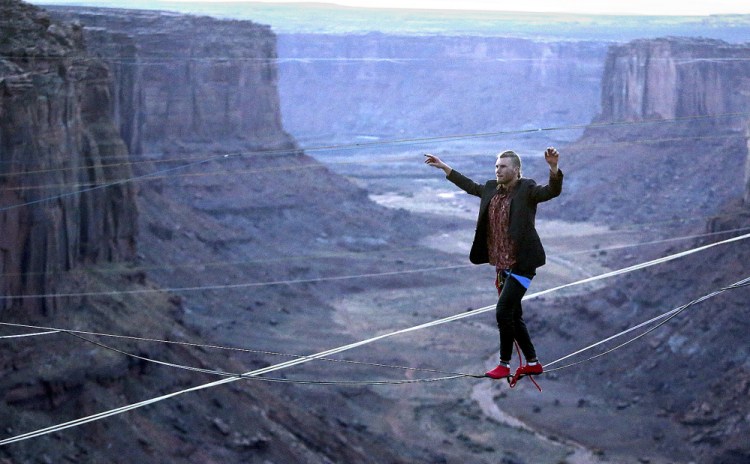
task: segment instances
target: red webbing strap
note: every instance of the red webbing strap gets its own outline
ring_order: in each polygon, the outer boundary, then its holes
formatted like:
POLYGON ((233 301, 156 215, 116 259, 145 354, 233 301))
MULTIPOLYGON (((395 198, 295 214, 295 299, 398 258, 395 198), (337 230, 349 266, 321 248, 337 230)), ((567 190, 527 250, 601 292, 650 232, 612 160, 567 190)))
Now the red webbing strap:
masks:
POLYGON ((528 377, 533 383, 540 392, 542 392, 542 390, 538 383, 535 381, 532 375, 528 375, 522 376, 520 375, 520 371, 522 367, 522 360, 520 348, 516 340, 514 342, 519 360, 519 366, 515 374, 509 380, 509 384, 511 388, 514 388, 519 380, 524 377, 528 377))

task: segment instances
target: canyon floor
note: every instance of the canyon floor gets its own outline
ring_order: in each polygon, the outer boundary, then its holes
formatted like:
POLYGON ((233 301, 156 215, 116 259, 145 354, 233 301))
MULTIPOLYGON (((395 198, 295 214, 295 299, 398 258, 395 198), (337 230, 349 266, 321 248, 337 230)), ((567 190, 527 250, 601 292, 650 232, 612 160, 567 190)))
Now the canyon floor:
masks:
MULTIPOLYGON (((480 374, 495 364, 498 341, 493 308, 496 298, 491 267, 470 265, 467 258, 478 203, 446 181, 441 172, 422 164, 421 150, 408 149, 393 152, 387 165, 372 152, 317 158, 339 175, 327 174, 313 163, 310 170, 286 170, 307 161, 280 157, 247 161, 272 177, 246 182, 240 165, 221 166, 238 175, 173 178, 139 186, 140 231, 138 274, 132 268, 126 276, 143 277, 169 291, 162 306, 144 299, 124 314, 107 296, 98 317, 120 321, 101 324, 107 331, 248 348, 253 353, 227 354, 206 349, 191 350, 184 362, 232 372, 244 372, 289 360, 273 353, 310 354, 480 308, 487 311, 460 320, 384 339, 341 353, 337 362, 313 361, 274 374, 289 380, 336 381, 392 381, 426 379, 446 374, 388 366, 480 374), (301 179, 311 196, 277 197, 275 187, 290 172, 317 180, 301 179), (324 190, 343 175, 359 187, 324 190), (143 308, 172 307, 157 319, 143 308), (216 289, 181 292, 175 289, 216 285, 216 289)), ((688 431, 655 403, 646 386, 633 392, 624 386, 627 372, 640 367, 624 354, 628 347, 609 355, 624 362, 600 364, 597 360, 539 378, 543 393, 524 380, 513 390, 505 382, 466 378, 398 385, 247 384, 243 389, 220 387, 102 423, 95 442, 117 440, 129 447, 134 437, 113 430, 130 430, 147 447, 174 441, 185 462, 201 462, 198 451, 221 454, 231 447, 226 434, 252 436, 267 427, 269 415, 285 423, 300 442, 329 456, 344 456, 338 445, 367 442, 390 455, 371 462, 520 463, 688 463, 694 459, 685 446, 688 431), (128 425, 149 418, 161 434, 128 425), (597 372, 596 382, 581 382, 579 373, 587 368, 597 372), (263 412, 252 425, 243 417, 260 408, 263 412), (317 418, 304 431, 298 415, 317 418), (199 438, 188 431, 206 429, 199 438)), ((548 252, 548 264, 540 269, 529 292, 533 293, 664 255, 670 249, 691 248, 693 241, 675 239, 689 231, 651 227, 571 222, 553 214, 554 202, 540 206, 537 225, 548 252)), ((642 321, 637 316, 616 328, 597 319, 589 295, 619 282, 614 279, 569 288, 526 301, 525 317, 544 364, 642 321), (582 301, 587 314, 580 314, 565 301, 582 301)), ((116 384, 124 396, 103 404, 86 404, 91 413, 128 402, 130 388, 140 400, 193 384, 201 379, 189 373, 133 363, 126 379, 117 368, 100 388, 105 392, 116 384)), ((439 154, 453 166, 477 179, 487 178, 486 156, 453 157, 454 148, 439 154)), ((18 427, 21 432, 81 416, 72 406, 18 427)), ((79 456, 67 431, 41 442, 28 442, 28 455, 39 455, 39 446, 53 451, 61 440, 69 444, 71 456, 79 456)), ((63 386, 82 381, 77 359, 68 356, 58 365, 63 386)), ((529 158, 525 165, 526 175, 538 179, 546 174, 544 165, 529 158)), ((249 449, 247 462, 264 462, 270 450, 249 449)), ((91 327, 90 315, 74 311, 82 327, 91 327)), ((128 365, 126 358, 103 352, 103 356, 128 365)), ((599 311, 611 311, 606 301, 595 302, 599 311)), ((486 148, 473 146, 465 152, 483 152, 486 148)), ((78 390, 60 387, 74 398, 78 390)), ((141 347, 147 353, 156 348, 147 343, 141 347)), ((95 430, 81 427, 70 434, 95 430)))
MULTIPOLYGON (((476 201, 444 180, 441 172, 422 164, 420 150, 395 151, 387 165, 372 161, 377 154, 319 156, 319 160, 366 190, 374 202, 392 209, 408 211, 420 235, 397 255, 354 262, 343 258, 329 264, 339 274, 376 274, 401 269, 457 268, 323 283, 302 284, 296 310, 293 295, 268 292, 243 297, 268 310, 283 305, 265 324, 259 319, 248 319, 244 310, 197 310, 186 313, 185 322, 217 342, 265 347, 287 353, 311 353, 438 319, 472 309, 491 307, 484 313, 450 323, 382 340, 348 352, 340 359, 477 374, 493 366, 498 343, 492 307, 496 300, 491 267, 470 265, 467 258, 476 214, 476 201), (330 310, 314 310, 310 295, 318 295, 330 310)), ((335 415, 342 424, 370 433, 443 462, 464 462, 468 454, 476 462, 496 462, 499 456, 507 462, 597 463, 601 462, 654 463, 689 462, 690 458, 683 449, 684 435, 668 418, 654 416, 652 405, 637 398, 614 404, 562 372, 540 378, 542 394, 528 381, 511 390, 505 382, 466 378, 439 382, 364 387, 283 386, 283 392, 303 404, 314 404, 321 414, 335 415)), ((541 291, 659 256, 667 247, 663 244, 631 246, 666 238, 660 229, 571 222, 546 217, 545 208, 555 208, 552 202, 539 208, 538 227, 548 253, 548 264, 540 269, 530 292, 541 291)), ((566 318, 556 307, 556 297, 586 297, 590 292, 616 282, 604 281, 565 289, 525 303, 526 320, 545 363, 596 341, 591 321, 566 318)), ((313 362, 283 372, 290 379, 337 380, 391 380, 435 377, 441 374, 338 363, 313 362)), ((457 158, 453 165, 467 172, 493 172, 468 158, 457 158)), ((526 175, 537 178, 546 174, 543 165, 529 159, 526 175)), ((618 371, 602 376, 602 384, 618 383, 618 371)))
MULTIPOLYGON (((544 392, 538 392, 529 381, 512 390, 503 382, 461 380, 445 386, 408 388, 408 396, 401 390, 388 390, 394 400, 407 397, 410 408, 418 412, 428 398, 430 403, 441 402, 445 406, 441 412, 433 411, 429 419, 420 423, 447 430, 455 423, 476 424, 476 429, 463 431, 467 441, 477 448, 514 450, 520 462, 684 462, 690 458, 680 452, 683 436, 664 418, 654 418, 649 406, 610 404, 573 382, 562 372, 540 379, 544 392), (518 436, 534 436, 532 448, 519 444, 525 441, 518 436), (460 422, 452 416, 470 416, 473 420, 460 422)), ((357 338, 412 325, 425 319, 440 317, 465 309, 492 306, 495 300, 491 269, 486 265, 454 271, 429 288, 408 288, 401 291, 384 291, 377 289, 338 299, 336 317, 357 338)), ((635 245, 664 238, 659 231, 557 220, 545 219, 545 209, 554 208, 554 201, 540 206, 538 228, 548 251, 548 264, 540 270, 530 290, 530 294, 613 270, 617 262, 623 267, 636 261, 656 257, 665 247, 635 245), (617 250, 613 259, 607 249, 617 250)), ((405 152, 403 165, 395 166, 400 174, 417 181, 402 182, 387 174, 380 177, 374 172, 346 173, 371 192, 372 200, 388 207, 406 209, 416 214, 437 217, 454 226, 423 237, 421 244, 441 252, 455 254, 457 263, 467 261, 478 200, 465 194, 443 179, 441 171, 418 165, 419 157, 410 159, 405 152)), ((407 337, 391 340, 368 350, 414 354, 411 363, 476 373, 493 366, 496 358, 497 334, 494 325, 494 309, 482 314, 407 337)), ((586 321, 581 321, 580 339, 563 341, 548 325, 559 322, 554 313, 556 296, 585 298, 591 291, 617 282, 605 281, 568 288, 544 297, 542 305, 533 298, 525 304, 527 321, 546 362, 564 355, 569 347, 582 347, 595 341, 587 336, 586 321)), ((528 169, 537 180, 547 174, 538 162, 530 162, 528 169)), ((610 372, 601 382, 617 382, 618 372, 610 372)), ((481 171, 481 167, 469 163, 468 170, 481 171)), ((458 156, 453 165, 459 168, 462 161, 458 156)), ((490 155, 486 172, 492 174, 490 155)), ((450 153, 443 158, 450 163, 450 153)), ((584 364, 574 369, 587 369, 584 364)))

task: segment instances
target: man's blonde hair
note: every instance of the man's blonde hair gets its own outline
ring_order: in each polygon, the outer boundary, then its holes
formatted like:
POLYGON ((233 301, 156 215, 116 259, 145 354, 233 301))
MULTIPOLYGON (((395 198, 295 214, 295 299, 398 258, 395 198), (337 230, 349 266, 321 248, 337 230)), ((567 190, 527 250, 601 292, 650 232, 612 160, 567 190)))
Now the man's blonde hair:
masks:
POLYGON ((518 154, 511 150, 507 150, 498 154, 496 158, 506 158, 511 159, 512 165, 518 169, 518 178, 520 179, 522 175, 522 163, 520 158, 518 154))

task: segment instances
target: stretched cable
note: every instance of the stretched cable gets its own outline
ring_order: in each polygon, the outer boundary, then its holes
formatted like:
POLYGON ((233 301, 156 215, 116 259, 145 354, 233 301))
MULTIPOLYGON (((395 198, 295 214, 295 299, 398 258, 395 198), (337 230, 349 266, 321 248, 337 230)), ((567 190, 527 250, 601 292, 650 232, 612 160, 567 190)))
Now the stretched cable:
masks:
POLYGON ((19 334, 8 335, 0 336, 0 339, 14 339, 19 338, 39 336, 44 335, 55 334, 61 332, 58 330, 53 330, 55 329, 42 332, 19 334))
MULTIPOLYGON (((208 172, 172 174, 172 175, 153 176, 148 180, 182 177, 199 177, 230 174, 255 174, 263 172, 277 172, 329 166, 378 164, 411 160, 413 156, 400 155, 378 157, 377 160, 335 160, 327 161, 323 164, 309 164, 302 166, 282 166, 266 168, 245 170, 220 170, 208 172)), ((698 135, 679 137, 667 137, 655 139, 637 139, 613 142, 578 144, 578 148, 587 149, 601 146, 649 144, 653 143, 676 142, 687 140, 704 140, 733 138, 744 139, 744 135, 740 133, 730 133, 719 135, 698 135)), ((103 161, 108 158, 129 159, 129 161, 114 163, 104 163, 97 166, 99 168, 108 168, 130 166, 145 164, 160 164, 193 161, 203 159, 207 156, 204 154, 171 158, 139 159, 132 159, 134 155, 99 158, 103 161)), ((0 175, 0 179, 12 177, 18 177, 36 174, 57 172, 84 171, 90 169, 88 165, 74 167, 38 169, 21 172, 10 172, 0 175)), ((74 183, 64 183, 62 184, 46 184, 30 186, 6 187, 0 190, 13 191, 48 188, 73 187, 88 187, 94 184, 74 183)), ((226 153, 223 155, 248 157, 284 153, 273 150, 260 151, 226 153)), ((487 157, 486 151, 476 153, 459 153, 454 156, 458 158, 475 157, 487 157)), ((139 153, 137 157, 159 156, 159 153, 149 154, 139 153)), ((301 147, 302 151, 317 151, 313 147, 306 149, 301 147)), ((327 151, 338 150, 330 147, 327 151)), ((372 142, 387 144, 391 142, 372 142)), ((10 162, 0 162, 0 164, 7 164, 10 162)), ((566 128, 560 126, 560 131, 566 128)))
POLYGON ((307 283, 314 283, 355 279, 362 278, 383 277, 437 271, 451 270, 472 267, 470 264, 457 265, 423 268, 375 273, 303 279, 291 279, 287 280, 233 284, 155 289, 143 289, 116 291, 92 292, 64 293, 6 296, 0 296, 0 300, 9 299, 26 299, 56 297, 110 296, 115 295, 172 292, 184 292, 231 289, 284 285, 307 283))
POLYGON ((547 373, 571 367, 603 356, 619 349, 641 338, 659 328, 690 307, 714 297, 726 291, 743 287, 750 285, 750 276, 739 281, 691 301, 685 304, 637 325, 606 338, 546 364, 545 367, 545 373, 547 373), (574 362, 552 369, 546 369, 547 366, 551 366, 613 340, 650 324, 660 320, 660 322, 647 330, 628 340, 603 352, 585 359, 574 362))
MULTIPOLYGON (((244 373, 243 376, 258 376, 309 362, 316 359, 330 356, 391 337, 420 330, 473 316, 494 309, 494 305, 443 318, 430 322, 386 333, 353 343, 324 351, 299 359, 292 360, 244 373)), ((133 410, 184 394, 211 388, 238 380, 237 376, 195 386, 150 399, 84 417, 38 430, 0 440, 0 446, 36 437, 99 420, 133 410)), ((723 244, 734 242, 748 238, 750 234, 719 242, 625 268, 531 294, 525 296, 524 299, 532 299, 561 289, 583 284, 623 274, 682 257, 723 244)))
MULTIPOLYGON (((485 377, 471 374, 442 372, 449 375, 441 377, 417 379, 387 380, 363 380, 359 381, 347 380, 302 380, 250 375, 239 373, 234 373, 212 369, 201 368, 158 360, 128 352, 79 335, 71 332, 65 332, 70 335, 105 349, 136 359, 169 367, 217 376, 241 379, 302 384, 363 386, 368 385, 396 385, 425 382, 434 382, 465 377, 478 378, 485 377)), ((411 368, 399 366, 390 366, 410 370, 421 371, 440 372, 440 371, 416 368, 411 368)))
MULTIPOLYGON (((66 333, 73 336, 86 335, 156 343, 207 349, 213 349, 256 354, 286 357, 300 359, 307 358, 307 355, 303 355, 264 350, 225 346, 221 345, 169 340, 98 332, 48 327, 16 323, 0 322, 0 325, 12 327, 48 330, 49 331, 26 335, 43 335, 49 333, 66 333)), ((334 358, 317 357, 316 360, 347 364, 396 369, 453 375, 473 376, 471 374, 460 373, 428 368, 422 368, 389 364, 334 358)), ((99 344, 84 337, 77 337, 92 343, 99 344)), ((109 349, 107 345, 101 344, 100 346, 109 349)))
MULTIPOLYGON (((116 291, 40 294, 26 295, 9 295, 0 296, 0 300, 9 299, 24 299, 58 297, 75 297, 116 295, 170 292, 185 292, 247 288, 264 286, 298 284, 303 283, 313 283, 375 277, 380 277, 411 274, 425 272, 460 269, 475 266, 470 264, 423 268, 389 272, 303 279, 295 279, 276 281, 187 287, 156 289, 143 289, 116 291)), ((591 277, 582 281, 574 282, 540 292, 539 296, 567 287, 591 282, 626 273, 676 259, 717 246, 749 238, 750 234, 742 235, 688 250, 622 269, 591 277)))
MULTIPOLYGON (((564 130, 639 125, 661 123, 670 123, 693 120, 710 119, 721 117, 736 117, 750 115, 748 112, 734 112, 714 115, 703 115, 679 117, 667 119, 647 119, 639 121, 622 121, 582 124, 577 125, 497 131, 481 133, 398 139, 387 141, 362 142, 347 144, 273 150, 268 150, 263 153, 295 153, 325 150, 334 150, 369 147, 383 145, 420 144, 429 142, 453 140, 462 140, 492 137, 511 134, 521 134, 564 130)), ((78 190, 11 205, 0 208, 0 212, 50 201, 110 187, 147 179, 160 174, 169 173, 217 160, 223 160, 239 156, 247 156, 248 152, 240 154, 219 154, 204 159, 178 166, 164 169, 151 173, 132 177, 85 188, 78 190)))

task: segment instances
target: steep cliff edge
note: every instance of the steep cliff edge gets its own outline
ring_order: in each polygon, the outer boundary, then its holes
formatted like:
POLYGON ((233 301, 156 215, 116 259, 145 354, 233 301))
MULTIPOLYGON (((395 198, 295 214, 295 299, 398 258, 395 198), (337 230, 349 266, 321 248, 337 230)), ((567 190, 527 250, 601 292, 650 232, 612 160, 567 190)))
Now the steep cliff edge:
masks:
MULTIPOLYGON (((375 224, 397 235, 408 223, 402 213, 387 211, 368 201, 364 192, 295 149, 294 141, 280 128, 273 62, 273 37, 263 25, 133 13, 144 34, 116 27, 130 15, 112 14, 112 29, 55 23, 40 9, 15 1, 2 3, 3 47, 10 47, 3 61, 1 121, 19 125, 1 127, 3 175, 44 171, 41 182, 55 183, 54 193, 69 193, 73 183, 118 180, 132 176, 129 166, 141 174, 187 164, 197 159, 216 158, 183 175, 158 178, 120 186, 49 202, 58 209, 48 214, 37 204, 16 208, 16 202, 47 198, 23 193, 3 213, 3 258, 12 263, 22 238, 31 243, 22 256, 56 271, 84 263, 51 288, 10 289, 27 295, 42 292, 83 293, 52 314, 23 314, 6 308, 3 320, 27 320, 46 325, 125 334, 150 334, 157 338, 202 340, 238 346, 275 346, 275 351, 301 352, 340 336, 325 298, 336 291, 324 286, 305 290, 266 288, 251 291, 241 285, 273 276, 281 279, 345 268, 356 273, 360 264, 348 264, 347 251, 385 246, 389 239, 370 234, 375 224), (54 72, 38 75, 16 63, 14 49, 30 50, 66 38, 67 30, 75 37, 75 58, 58 59, 53 46, 17 61, 54 72), (185 298, 158 287, 229 283, 240 283, 241 292, 190 292, 185 298), (108 66, 84 53, 81 42, 121 51, 109 56, 108 66), (212 49, 189 59, 177 53, 192 39, 212 49), (328 252, 327 269, 290 257, 328 252), (68 240, 73 231, 80 236, 75 248, 56 250, 55 233, 68 240), (118 216, 117 189, 128 194, 131 217, 118 216), (224 54, 233 38, 236 50, 252 53, 228 64, 224 54), (50 159, 28 152, 37 143, 55 156, 50 159), (121 220, 134 231, 121 246, 121 220), (118 129, 136 155, 130 159, 118 129), (65 84, 47 88, 45 78, 65 84), (234 35, 219 27, 225 24, 235 27, 234 35), (135 230, 139 230, 137 256, 134 251, 135 230), (44 219, 44 228, 25 229, 44 219), (348 228, 345 234, 334 234, 336 227, 348 228), (226 38, 227 42, 208 40, 210 36, 226 38), (236 149, 238 156, 218 156, 236 149), (70 60, 78 74, 64 66, 70 60)), ((305 390, 238 382, 230 388, 218 388, 65 431, 1 447, 0 462, 374 462, 433 461, 433 451, 390 441, 357 420, 347 399, 337 392, 305 390)), ((155 367, 60 333, 47 339, 31 338, 14 343, 0 355, 0 415, 4 420, 3 439, 217 379, 213 377, 155 367)), ((280 361, 280 357, 254 354, 240 358, 223 353, 130 342, 125 351, 184 364, 241 372, 280 361)), ((34 268, 3 266, 3 278, 30 279, 34 268)), ((389 402, 372 393, 373 414, 389 402)))
POLYGON ((709 39, 666 38, 651 41, 641 40, 626 44, 612 46, 608 54, 602 85, 601 113, 578 141, 565 149, 570 155, 569 171, 584 173, 569 184, 568 194, 562 200, 565 214, 583 220, 592 220, 616 227, 645 223, 669 221, 667 227, 678 227, 685 221, 692 227, 719 211, 726 202, 743 196, 746 190, 745 169, 748 155, 747 132, 750 95, 750 46, 729 44, 709 39), (586 200, 606 192, 607 201, 591 202, 586 200))
POLYGON ((277 86, 276 39, 270 27, 247 21, 232 21, 162 12, 112 9, 48 7, 55 17, 69 21, 79 21, 85 25, 84 33, 88 49, 109 65, 115 76, 110 85, 112 93, 117 96, 111 110, 133 155, 149 154, 180 143, 206 142, 220 145, 225 149, 235 141, 241 141, 242 148, 292 147, 293 143, 282 127, 277 86))
MULTIPOLYGON (((230 98, 244 82, 242 78, 223 81, 221 55, 200 55, 200 62, 214 61, 216 72, 194 79, 187 63, 176 64, 172 54, 183 50, 180 42, 158 32, 169 27, 170 15, 139 16, 143 34, 129 34, 124 26, 109 33, 105 21, 86 31, 93 43, 122 50, 108 55, 116 77, 108 88, 119 97, 105 105, 140 161, 180 163, 215 155, 218 160, 178 176, 144 182, 139 189, 140 257, 136 266, 113 266, 114 275, 100 269, 84 275, 79 284, 92 291, 130 290, 154 292, 110 298, 102 294, 74 307, 60 325, 78 327, 100 326, 117 333, 141 332, 169 339, 179 338, 270 349, 290 353, 306 353, 352 340, 348 325, 361 325, 369 332, 396 325, 382 311, 369 316, 358 306, 350 319, 335 319, 330 295, 355 294, 374 289, 400 300, 412 287, 429 287, 443 278, 432 273, 387 276, 380 280, 336 279, 351 275, 434 266, 438 258, 406 239, 427 231, 426 220, 415 221, 404 212, 385 211, 368 202, 364 192, 297 151, 276 124, 276 114, 255 131, 260 139, 242 138, 242 124, 201 123, 196 134, 186 122, 204 107, 220 118, 242 112, 230 98), (216 287, 169 298, 143 279, 145 273, 164 287, 216 287), (165 50, 150 45, 151 60, 142 60, 139 42, 147 37, 149 44, 170 44, 165 50), (242 149, 253 156, 221 158, 229 147, 242 149), (212 92, 225 97, 226 107, 215 108, 212 92), (192 89, 170 89, 170 80, 192 89), (283 153, 255 153, 281 146, 283 153), (162 70, 148 75, 151 66, 162 70)), ((480 447, 481 438, 508 432, 495 421, 483 421, 448 387, 451 402, 441 403, 432 389, 414 411, 391 397, 410 395, 405 390, 277 388, 239 384, 190 396, 1 450, 0 458, 22 460, 224 462, 415 462, 520 460, 505 449, 537 449, 488 439, 488 447, 480 447), (478 426, 476 435, 465 433, 471 423, 478 426), (440 436, 440 421, 448 423, 448 431, 440 436)), ((748 395, 742 348, 720 367, 741 380, 727 388, 708 369, 684 380, 674 379, 693 364, 693 354, 706 366, 718 339, 747 333, 743 294, 735 293, 724 312, 717 308, 643 349, 634 358, 618 357, 576 375, 595 388, 601 381, 598 368, 611 376, 626 364, 634 367, 603 389, 609 414, 641 407, 688 427, 691 444, 685 455, 697 450, 722 462, 745 457, 746 423, 734 407, 748 395), (654 381, 654 372, 675 372, 670 379, 654 381), (670 335, 696 334, 695 342, 670 335), (737 333, 720 330, 737 321, 737 333)), ((42 368, 36 365, 42 355, 34 342, 19 343, 16 357, 1 359, 3 400, 0 414, 12 424, 6 434, 20 433, 183 388, 210 379, 154 367, 82 345, 72 350, 68 338, 47 344, 42 368)), ((543 312, 561 318, 546 325, 565 331, 586 312, 601 310, 605 324, 565 334, 569 341, 582 333, 609 335, 611 327, 621 328, 634 312, 651 314, 685 297, 696 296, 729 278, 705 269, 705 261, 696 260, 661 275, 640 276, 599 299, 578 299, 543 312), (643 296, 632 303, 620 291, 643 296), (703 277, 696 285, 685 268, 703 277), (677 271, 685 280, 672 280, 677 271)), ((279 358, 254 354, 244 358, 133 343, 129 350, 190 365, 239 371, 276 362, 279 358)), ((355 355, 407 365, 418 355, 412 344, 399 353, 385 347, 355 355)), ((556 430, 573 433, 577 423, 588 422, 595 430, 586 437, 597 441, 604 422, 582 420, 578 414, 556 430)), ((326 363, 289 376, 326 379, 339 372, 326 363)), ((743 270, 744 252, 712 256, 726 268, 743 270)), ((447 350, 441 341, 427 342, 433 359, 424 365, 439 365, 447 350)), ((369 366, 356 374, 341 372, 341 379, 380 377, 369 366)), ((659 442, 663 434, 645 438, 668 456, 674 451, 659 442)), ((402 311, 408 317, 435 318, 420 307, 402 311)), ((573 191, 588 181, 567 168, 573 191)), ((549 423, 562 415, 530 413, 527 403, 517 401, 529 413, 549 423)), ((642 211, 625 210, 616 214, 649 219, 642 211)), ((606 152, 627 137, 605 139, 606 152)), ((270 89, 245 89, 258 99, 270 89)), ((464 359, 468 348, 464 341, 455 351, 464 359)), ((113 14, 113 25, 129 15, 113 14)), ((149 162, 136 168, 148 172, 149 162)), ((174 32, 187 41, 192 35, 174 32)))
MULTIPOLYGON (((718 40, 665 38, 654 40, 637 40, 626 44, 610 47, 605 67, 602 92, 602 113, 598 120, 604 122, 638 121, 653 119, 693 118, 703 116, 716 116, 731 113, 746 113, 750 99, 750 47, 746 44, 729 44, 718 40)), ((745 115, 744 120, 740 118, 728 119, 721 124, 744 130, 743 122, 749 118, 745 115)))
MULTIPOLYGON (((585 172, 585 177, 571 182, 565 206, 580 205, 577 215, 617 226, 631 226, 635 238, 646 228, 667 230, 668 236, 709 233, 716 236, 658 249, 660 256, 726 237, 747 233, 750 221, 747 199, 748 131, 750 119, 746 113, 750 96, 750 45, 732 46, 715 41, 669 38, 614 46, 609 55, 603 84, 602 115, 597 121, 603 127, 588 129, 583 138, 568 148, 573 158, 568 173, 585 172), (584 195, 595 195, 602 200, 597 206, 583 200, 584 195)), ((744 399, 750 391, 750 354, 747 349, 750 317, 747 287, 731 291, 694 306, 638 343, 579 367, 573 377, 607 399, 606 404, 624 414, 635 409, 645 424, 648 417, 671 417, 690 454, 701 462, 724 463, 747 462, 750 456, 747 440, 749 405, 744 399)), ((624 276, 609 288, 589 295, 585 300, 560 299, 553 304, 555 312, 563 308, 550 323, 566 338, 578 341, 600 339, 747 277, 750 243, 744 240, 624 276), (581 323, 574 330, 562 328, 571 317, 581 323)), ((613 267, 621 267, 634 257, 615 252, 609 255, 613 267)), ((652 432, 653 447, 665 447, 663 432, 652 432)))
MULTIPOLYGON (((0 221, 3 229, 0 238, 0 290, 4 296, 54 293, 58 273, 72 269, 84 262, 115 261, 132 257, 135 251, 137 216, 133 185, 119 184, 80 193, 73 192, 106 185, 131 176, 129 165, 112 162, 127 159, 127 150, 107 110, 112 99, 109 86, 112 78, 107 67, 100 61, 92 59, 84 53, 81 28, 53 23, 44 11, 15 1, 5 1, 0 6, 0 108, 0 221)), ((60 303, 54 298, 6 299, 0 301, 0 308, 6 314, 50 312, 60 303)))
MULTIPOLYGON (((600 80, 607 48, 605 42, 573 41, 549 41, 502 37, 457 36, 438 35, 416 36, 375 33, 342 35, 279 33, 279 64, 281 101, 285 127, 300 140, 351 140, 358 135, 381 137, 388 139, 482 133, 544 127, 578 125, 591 119, 599 110, 600 80)), ((499 29, 496 34, 501 35, 506 31, 499 29)))

